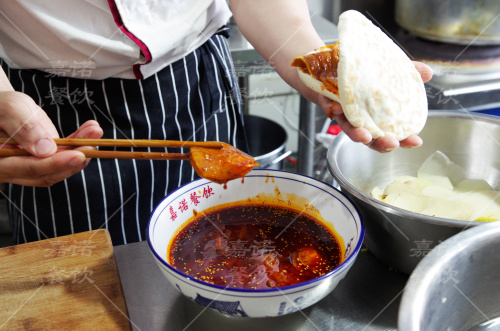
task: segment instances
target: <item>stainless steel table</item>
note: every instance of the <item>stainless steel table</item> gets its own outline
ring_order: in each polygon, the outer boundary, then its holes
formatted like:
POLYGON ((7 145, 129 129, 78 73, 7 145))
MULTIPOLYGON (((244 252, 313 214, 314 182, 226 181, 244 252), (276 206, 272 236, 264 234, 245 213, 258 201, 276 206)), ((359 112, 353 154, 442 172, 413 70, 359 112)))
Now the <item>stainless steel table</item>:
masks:
MULTIPOLYGON (((314 170, 314 153, 315 135, 316 131, 315 126, 315 119, 316 105, 301 97, 299 113, 298 164, 298 172, 312 177, 314 170)), ((244 90, 248 90, 248 74, 257 71, 262 72, 273 70, 267 63, 255 50, 242 35, 235 24, 230 24, 231 32, 231 36, 229 39, 229 45, 233 59, 243 75, 239 77, 240 87, 244 90), (245 66, 252 69, 246 74, 244 74, 245 66)), ((318 15, 313 15, 311 18, 312 23, 322 40, 327 44, 335 43, 338 39, 338 33, 336 25, 324 18, 318 15)), ((244 108, 249 104, 244 100, 244 108)), ((247 113, 249 109, 245 108, 247 113)))
POLYGON ((276 331, 284 330, 288 331, 365 330, 397 330, 397 314, 401 295, 407 280, 407 276, 392 270, 367 251, 362 251, 346 277, 330 295, 314 305, 300 312, 274 318, 251 319, 228 317, 207 309, 191 301, 178 292, 164 277, 152 256, 146 242, 140 242, 115 247, 115 256, 133 329, 145 331, 164 330, 198 330, 208 331, 212 330, 263 331, 271 330, 276 331))

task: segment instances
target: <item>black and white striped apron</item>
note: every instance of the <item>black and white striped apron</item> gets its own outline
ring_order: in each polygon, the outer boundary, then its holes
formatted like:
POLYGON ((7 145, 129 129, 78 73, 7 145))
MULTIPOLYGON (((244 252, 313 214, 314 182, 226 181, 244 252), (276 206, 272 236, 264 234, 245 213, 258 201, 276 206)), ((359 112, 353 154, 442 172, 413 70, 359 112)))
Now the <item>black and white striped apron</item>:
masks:
MULTIPOLYGON (((69 135, 87 120, 93 119, 99 122, 104 131, 104 138, 148 139, 210 141, 223 141, 243 150, 247 149, 243 126, 243 117, 241 111, 241 98, 227 42, 228 30, 222 29, 197 50, 143 81, 111 78, 103 80, 88 80, 49 75, 42 71, 9 69, 4 62, 3 67, 15 89, 28 94, 46 111, 62 137, 69 135)), ((30 187, 15 185, 8 185, 9 212, 14 231, 14 243, 16 244, 101 228, 109 229, 114 245, 145 240, 145 231, 150 213, 163 197, 173 190, 197 177, 188 161, 169 161, 93 159, 83 171, 48 188, 30 187)))

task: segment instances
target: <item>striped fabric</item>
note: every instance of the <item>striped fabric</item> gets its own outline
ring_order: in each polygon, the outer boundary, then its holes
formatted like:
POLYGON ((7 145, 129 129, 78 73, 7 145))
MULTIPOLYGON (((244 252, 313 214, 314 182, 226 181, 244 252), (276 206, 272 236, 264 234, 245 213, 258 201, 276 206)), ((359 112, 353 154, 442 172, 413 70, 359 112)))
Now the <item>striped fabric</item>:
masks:
MULTIPOLYGON (((241 99, 226 38, 228 29, 215 35, 197 50, 152 76, 142 80, 125 80, 114 78, 103 80, 86 80, 50 75, 40 71, 9 69, 4 62, 3 67, 15 89, 29 94, 49 115, 62 137, 74 132, 78 126, 90 119, 97 120, 104 129, 104 138, 187 140, 199 141, 212 140, 227 142, 243 150, 247 150, 241 110, 241 99)), ((138 160, 93 159, 85 170, 48 188, 38 188, 8 185, 9 211, 14 230, 15 244, 49 238, 94 229, 105 228, 109 230, 114 245, 145 240, 145 232, 151 211, 166 194, 197 177, 188 161, 160 161, 138 160)))

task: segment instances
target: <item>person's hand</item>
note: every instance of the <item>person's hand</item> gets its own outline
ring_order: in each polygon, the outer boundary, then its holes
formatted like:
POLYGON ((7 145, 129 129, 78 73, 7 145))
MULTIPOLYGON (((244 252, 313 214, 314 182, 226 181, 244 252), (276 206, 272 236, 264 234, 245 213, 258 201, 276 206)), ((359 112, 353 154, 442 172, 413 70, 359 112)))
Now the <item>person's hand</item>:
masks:
MULTIPOLYGON (((4 157, 0 158, 0 183, 11 183, 28 186, 37 186, 48 187, 82 170, 89 162, 79 150, 92 148, 94 147, 61 148, 66 150, 56 153, 57 147, 52 138, 58 138, 57 130, 47 115, 30 97, 22 93, 8 90, 0 92, 0 137, 13 137, 26 151, 35 156, 24 156, 4 157)), ((103 133, 102 129, 96 121, 87 121, 67 138, 100 138, 103 133)), ((9 148, 5 145, 0 148, 9 148)))
MULTIPOLYGON (((318 101, 318 103, 329 118, 336 121, 339 126, 352 141, 363 143, 375 150, 381 152, 389 152, 399 147, 408 148, 420 146, 422 144, 422 140, 418 135, 413 135, 399 142, 395 137, 385 136, 377 139, 373 139, 370 133, 366 129, 353 127, 347 120, 340 104, 320 95, 318 101)), ((418 62, 414 62, 416 68, 422 76, 422 80, 425 82, 429 81, 432 77, 432 69, 424 63, 418 62)))

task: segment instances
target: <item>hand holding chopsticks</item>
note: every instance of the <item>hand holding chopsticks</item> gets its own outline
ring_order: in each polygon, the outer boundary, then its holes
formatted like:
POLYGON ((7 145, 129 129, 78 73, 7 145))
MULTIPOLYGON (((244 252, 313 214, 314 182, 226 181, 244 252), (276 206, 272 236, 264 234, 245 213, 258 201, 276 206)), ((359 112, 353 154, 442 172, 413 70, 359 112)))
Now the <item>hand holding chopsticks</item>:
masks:
MULTIPOLYGON (((256 166, 259 166, 252 157, 225 143, 217 142, 170 141, 160 140, 140 140, 118 139, 88 139, 66 138, 59 138, 54 140, 58 146, 95 146, 118 147, 147 147, 190 148, 190 153, 137 152, 132 151, 79 150, 88 158, 142 159, 149 160, 189 160, 191 165, 199 176, 210 180, 217 183, 225 183, 230 180, 243 177, 256 166)), ((31 156, 26 150, 19 148, 0 148, 0 156, 31 156)), ((7 145, 17 145, 16 141, 10 138, 0 138, 0 147, 7 145)))

